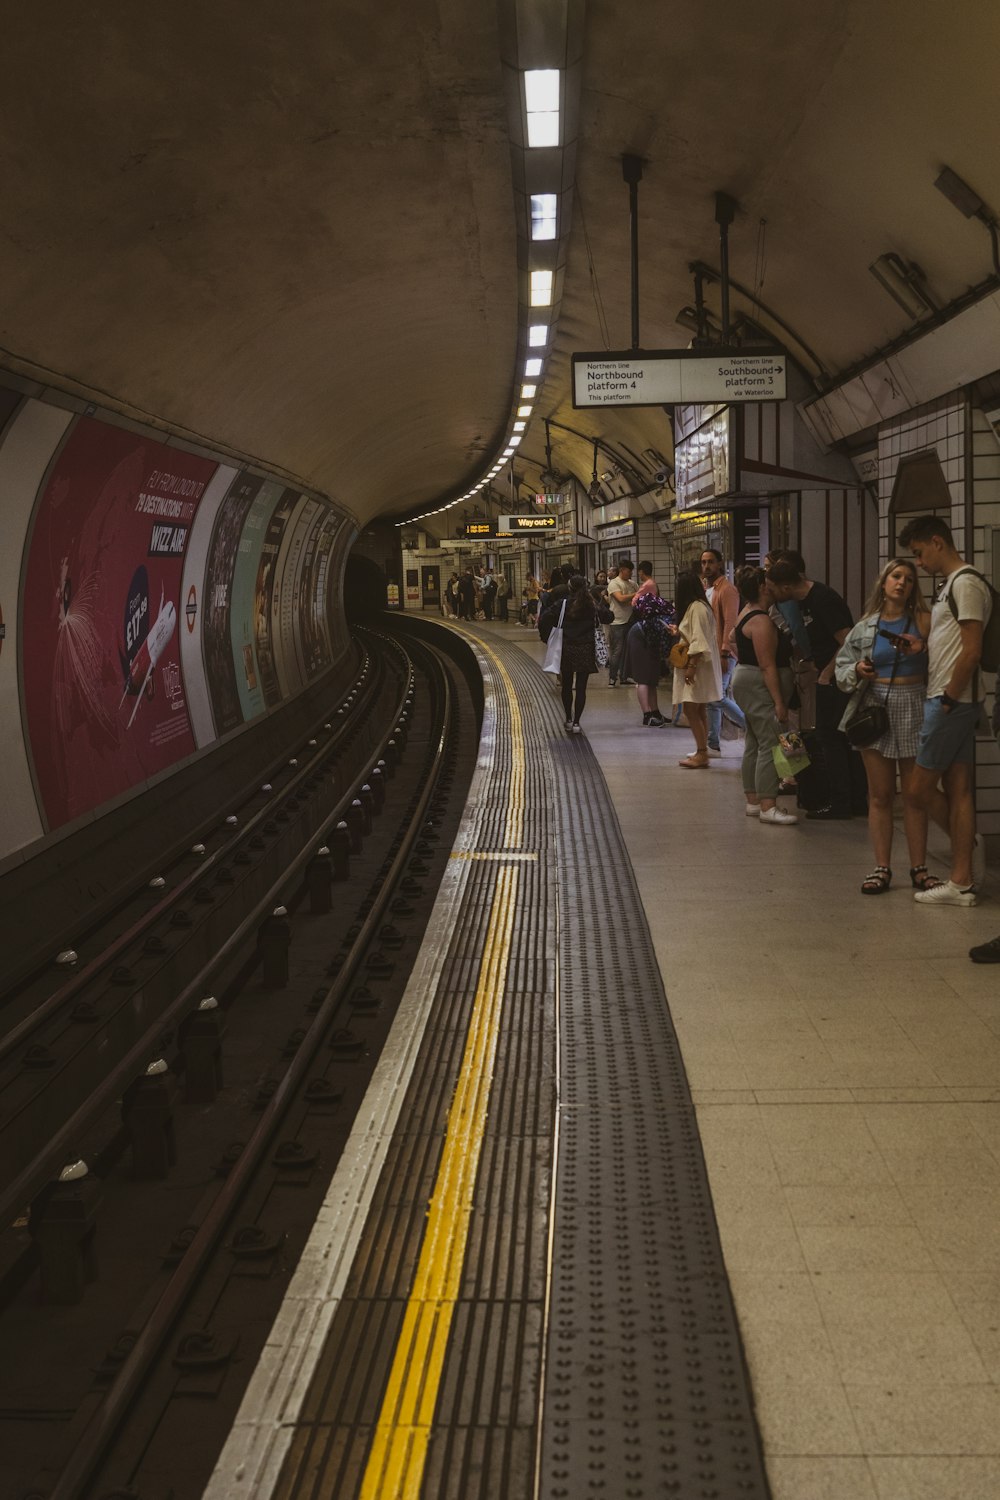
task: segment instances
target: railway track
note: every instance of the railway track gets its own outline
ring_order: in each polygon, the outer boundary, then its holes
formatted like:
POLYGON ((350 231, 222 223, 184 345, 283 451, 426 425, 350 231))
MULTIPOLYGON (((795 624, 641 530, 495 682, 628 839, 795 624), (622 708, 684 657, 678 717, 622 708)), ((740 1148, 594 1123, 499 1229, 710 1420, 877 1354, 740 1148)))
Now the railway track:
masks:
POLYGON ((49 1298, 81 1296, 95 1311, 89 1370, 54 1382, 81 1399, 23 1400, 10 1380, 0 1403, 23 1463, 19 1497, 197 1494, 270 1320, 260 1309, 277 1305, 389 1026, 450 844, 446 827, 465 799, 453 796, 453 778, 471 773, 476 741, 459 674, 425 644, 372 637, 341 717, 350 721, 358 704, 382 702, 377 734, 362 735, 349 783, 336 718, 293 757, 286 771, 200 861, 195 879, 182 865, 152 903, 147 926, 126 928, 47 997, 36 1027, 23 1015, 0 1042, 0 1065, 16 1088, 0 1119, 3 1221, 14 1216, 22 1256, 8 1261, 0 1333, 8 1350, 33 1340, 39 1386, 66 1313, 38 1298, 37 1260, 49 1298), (221 1398, 198 1441, 178 1444, 186 1401, 208 1389, 221 1398), (87 1281, 108 1240, 119 1274, 97 1294, 87 1281), (31 1426, 59 1438, 28 1472, 31 1426), (146 958, 163 959, 169 946, 173 982, 154 984, 146 958), (196 921, 204 930, 181 974, 176 954, 194 935, 196 921), (101 1227, 94 1256, 88 1223, 100 1201, 101 1227), (39 1046, 58 1061, 37 1067, 25 1058, 39 1046), (134 1268, 126 1246, 135 1237, 144 1273, 134 1268))

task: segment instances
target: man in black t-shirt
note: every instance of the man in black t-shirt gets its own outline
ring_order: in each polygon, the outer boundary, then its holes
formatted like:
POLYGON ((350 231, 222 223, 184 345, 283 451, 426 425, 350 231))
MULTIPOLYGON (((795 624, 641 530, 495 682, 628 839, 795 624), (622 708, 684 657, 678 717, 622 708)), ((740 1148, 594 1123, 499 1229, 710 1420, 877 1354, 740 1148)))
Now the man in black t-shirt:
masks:
POLYGON ((815 749, 820 753, 813 757, 823 777, 824 788, 820 805, 806 812, 809 819, 844 819, 865 811, 860 766, 854 766, 848 741, 838 728, 846 702, 834 682, 835 659, 839 649, 854 623, 850 609, 842 597, 827 585, 813 581, 791 562, 777 562, 771 568, 768 577, 778 604, 793 599, 799 606, 812 651, 813 662, 817 671, 815 749))

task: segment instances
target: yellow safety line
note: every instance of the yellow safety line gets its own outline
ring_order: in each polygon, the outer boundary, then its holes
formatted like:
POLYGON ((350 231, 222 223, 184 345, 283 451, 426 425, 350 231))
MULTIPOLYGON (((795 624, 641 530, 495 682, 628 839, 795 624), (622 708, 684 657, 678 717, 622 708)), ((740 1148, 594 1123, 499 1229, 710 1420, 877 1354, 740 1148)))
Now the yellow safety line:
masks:
POLYGON ((537 851, 532 852, 512 851, 483 851, 455 850, 448 856, 452 859, 480 861, 537 861, 539 857, 537 851))
POLYGON ((473 1202, 473 1192, 484 1135, 512 937, 519 873, 516 865, 505 865, 499 870, 466 1043, 417 1268, 360 1491, 360 1500, 418 1500, 452 1318, 457 1299, 473 1202))

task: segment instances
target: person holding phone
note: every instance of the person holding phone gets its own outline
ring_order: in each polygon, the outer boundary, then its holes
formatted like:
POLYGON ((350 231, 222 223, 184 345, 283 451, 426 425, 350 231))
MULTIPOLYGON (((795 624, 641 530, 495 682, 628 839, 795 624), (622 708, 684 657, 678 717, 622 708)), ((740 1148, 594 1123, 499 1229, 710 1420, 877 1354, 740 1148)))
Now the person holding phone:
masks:
MULTIPOLYGON (((860 749, 868 784, 868 823, 876 864, 860 887, 865 896, 887 892, 892 879, 891 852, 897 767, 904 798, 904 828, 909 851, 911 885, 918 891, 930 890, 940 883, 926 870, 927 816, 907 795, 914 769, 926 697, 927 659, 926 640, 930 623, 929 610, 921 594, 916 568, 910 560, 896 558, 887 563, 877 578, 862 617, 845 639, 836 658, 837 686, 853 695, 840 727, 847 724, 863 698, 870 697, 885 706, 890 723, 887 732, 870 745, 860 749)), ((942 793, 929 812, 947 828, 947 809, 942 793)))

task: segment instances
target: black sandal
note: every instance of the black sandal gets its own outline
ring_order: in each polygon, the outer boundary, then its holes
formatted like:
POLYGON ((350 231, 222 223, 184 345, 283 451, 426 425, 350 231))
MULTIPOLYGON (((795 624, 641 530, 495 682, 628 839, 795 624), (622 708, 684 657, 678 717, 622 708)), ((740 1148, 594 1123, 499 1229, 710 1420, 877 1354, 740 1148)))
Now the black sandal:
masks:
POLYGON ((861 888, 862 894, 870 895, 883 893, 889 889, 893 873, 889 867, 880 865, 863 881, 861 888))
POLYGON ((937 877, 929 874, 925 864, 910 868, 909 874, 913 888, 919 891, 925 891, 933 889, 942 883, 937 877))

